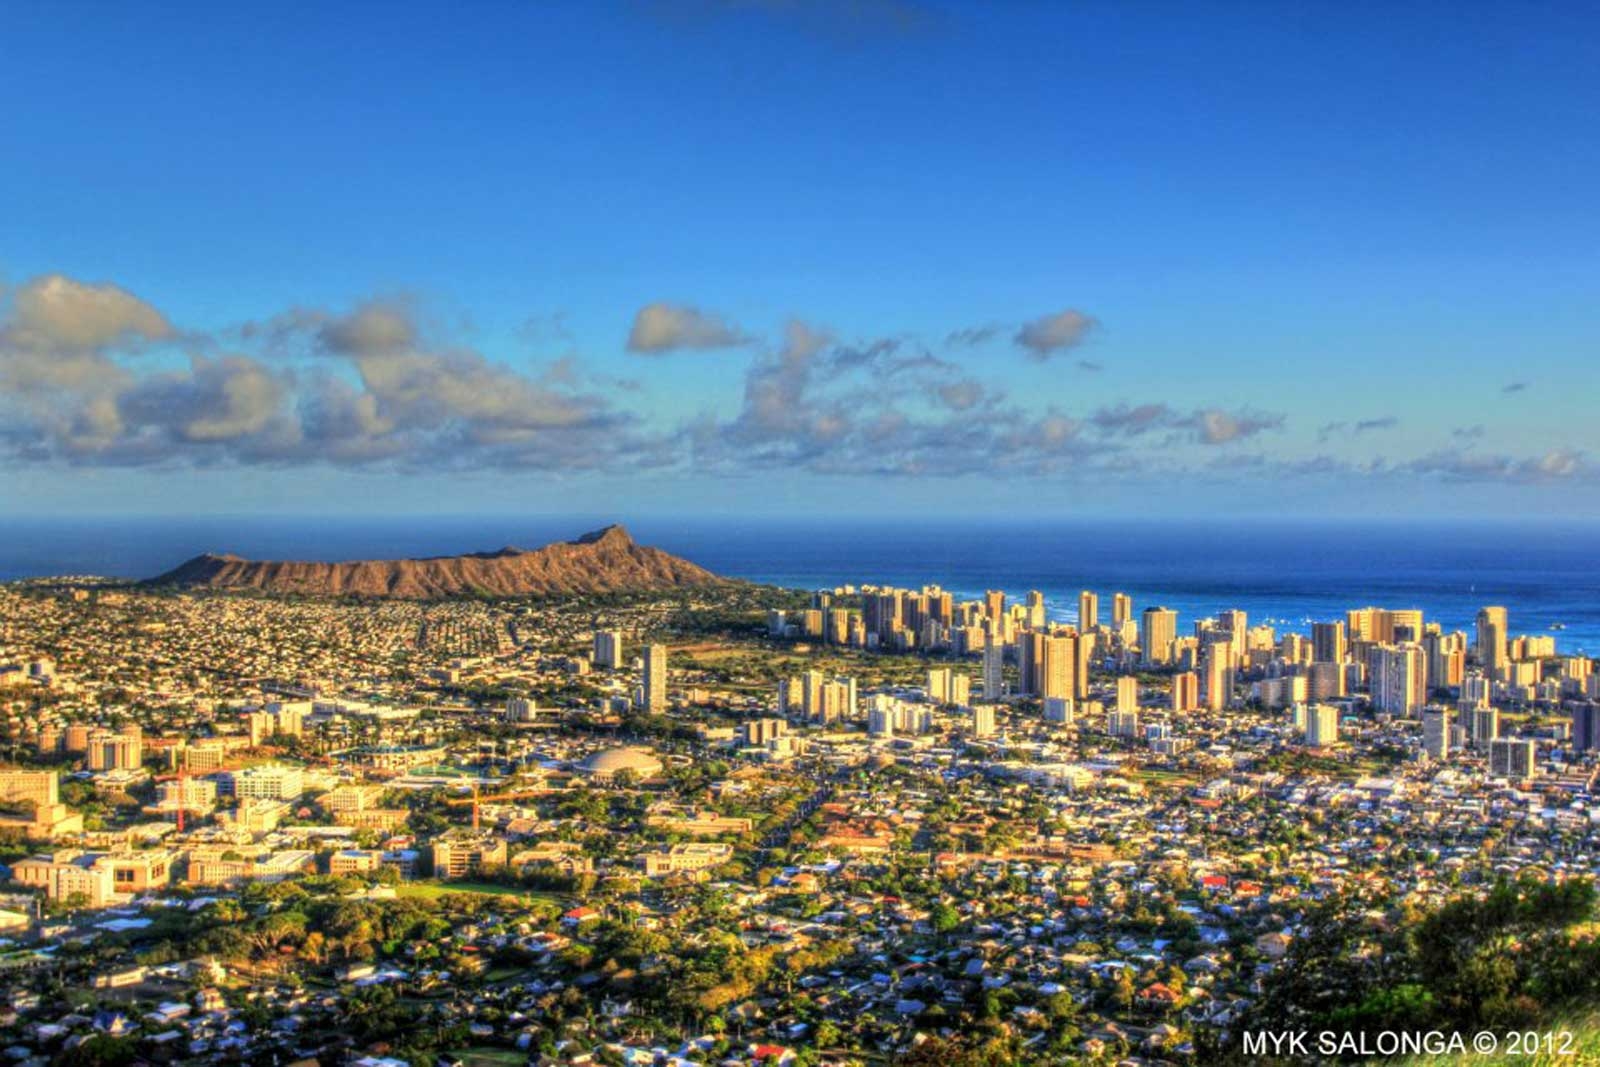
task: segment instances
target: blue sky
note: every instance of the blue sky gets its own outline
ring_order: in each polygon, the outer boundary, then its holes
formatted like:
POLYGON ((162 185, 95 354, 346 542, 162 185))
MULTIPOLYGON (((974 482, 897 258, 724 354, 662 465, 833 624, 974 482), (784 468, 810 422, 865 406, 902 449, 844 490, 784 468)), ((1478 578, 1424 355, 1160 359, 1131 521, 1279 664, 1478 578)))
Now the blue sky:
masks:
POLYGON ((1591 206, 1600 160, 1600 21, 1579 5, 1119 5, 646 1, 624 4, 39 6, 10 10, 0 42, 0 89, 11 102, 0 147, 0 491, 41 511, 470 511, 950 513, 1600 515, 1595 363, 1600 343, 1600 217, 1591 206))

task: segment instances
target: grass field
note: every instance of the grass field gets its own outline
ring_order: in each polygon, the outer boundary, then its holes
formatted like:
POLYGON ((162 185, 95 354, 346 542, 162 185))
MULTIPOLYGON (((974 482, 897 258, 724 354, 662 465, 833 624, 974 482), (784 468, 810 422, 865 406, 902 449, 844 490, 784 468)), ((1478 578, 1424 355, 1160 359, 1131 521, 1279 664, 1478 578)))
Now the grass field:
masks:
POLYGON ((522 888, 502 886, 490 883, 468 882, 452 882, 448 883, 408 883, 396 887, 397 896, 434 900, 452 893, 467 893, 513 897, 546 902, 559 905, 564 901, 558 894, 522 888))
POLYGON ((513 1050, 493 1048, 477 1049, 459 1050, 449 1054, 461 1061, 466 1067, 524 1067, 529 1060, 526 1053, 513 1050))

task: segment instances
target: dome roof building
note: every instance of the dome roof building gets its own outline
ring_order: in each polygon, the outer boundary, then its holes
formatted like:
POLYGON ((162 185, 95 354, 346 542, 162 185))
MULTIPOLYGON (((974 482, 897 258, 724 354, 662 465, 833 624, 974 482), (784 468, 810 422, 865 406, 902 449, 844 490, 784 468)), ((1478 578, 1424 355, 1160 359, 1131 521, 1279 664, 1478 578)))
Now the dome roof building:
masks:
POLYGON ((660 774, 664 765, 654 754, 644 749, 633 747, 619 747, 592 753, 577 766, 580 773, 597 780, 607 781, 624 771, 630 772, 637 778, 649 778, 660 774))

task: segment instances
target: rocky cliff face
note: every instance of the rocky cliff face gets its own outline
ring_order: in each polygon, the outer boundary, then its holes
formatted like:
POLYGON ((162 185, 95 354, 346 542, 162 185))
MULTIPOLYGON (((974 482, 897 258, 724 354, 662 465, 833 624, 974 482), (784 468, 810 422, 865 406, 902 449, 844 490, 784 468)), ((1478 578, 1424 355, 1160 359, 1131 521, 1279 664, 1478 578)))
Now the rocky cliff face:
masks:
POLYGON ((697 565, 656 548, 637 544, 619 524, 577 538, 532 550, 506 548, 496 552, 418 559, 335 562, 253 561, 230 555, 203 554, 154 579, 152 584, 221 589, 254 589, 268 592, 331 596, 348 595, 407 598, 440 598, 466 594, 502 595, 557 595, 636 590, 653 590, 715 583, 723 580, 697 565))

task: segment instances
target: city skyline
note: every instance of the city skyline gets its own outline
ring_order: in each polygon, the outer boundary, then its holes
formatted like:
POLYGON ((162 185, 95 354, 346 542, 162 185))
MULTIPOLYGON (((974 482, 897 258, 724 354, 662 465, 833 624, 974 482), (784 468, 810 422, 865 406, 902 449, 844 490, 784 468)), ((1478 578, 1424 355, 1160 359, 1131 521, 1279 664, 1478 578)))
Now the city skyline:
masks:
POLYGON ((0 491, 42 513, 464 512, 483 509, 781 514, 803 506, 882 516, 917 507, 979 516, 999 506, 1058 516, 1237 514, 1599 517, 1592 404, 1594 222, 1584 196, 1596 146, 1572 135, 1600 96, 1582 12, 1556 6, 1532 15, 1472 7, 1446 26, 1422 7, 1387 12, 1382 26, 1329 7, 1207 14, 906 4, 644 4, 482 12, 445 25, 427 8, 312 13, 303 20, 185 8, 71 24, 42 10, 15 13, 0 87, 49 101, 16 115, 18 156, 0 175, 14 224, 0 253, 0 491))
POLYGON ((597 3, 105 5, 68 1, 8 9, 0 37, 0 222, 0 1047, 18 1067, 269 1063, 298 1067, 993 1067, 997 1065, 1600 1062, 1600 424, 1595 421, 1600 152, 1600 20, 1586 6, 1038 3, 961 0, 601 0, 597 3))

